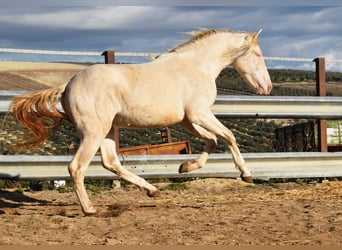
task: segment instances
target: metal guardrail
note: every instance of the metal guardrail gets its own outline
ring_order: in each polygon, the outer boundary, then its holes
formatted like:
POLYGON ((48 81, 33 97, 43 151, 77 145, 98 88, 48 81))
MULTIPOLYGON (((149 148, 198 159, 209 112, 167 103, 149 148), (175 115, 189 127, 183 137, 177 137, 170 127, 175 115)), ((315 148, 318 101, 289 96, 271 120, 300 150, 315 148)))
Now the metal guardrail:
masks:
MULTIPOLYGON (((290 178, 307 178, 342 177, 342 152, 332 153, 304 152, 306 153, 247 153, 243 154, 249 169, 255 179, 290 178)), ((155 155, 133 156, 120 156, 120 160, 123 166, 129 170, 145 178, 168 178, 191 177, 228 177, 237 178, 240 173, 235 169, 231 154, 212 154, 204 168, 189 173, 183 174, 178 174, 178 167, 183 161, 196 158, 198 155, 155 155)), ((7 178, 24 180, 41 179, 70 179, 67 166, 73 156, 51 156, 19 155, 0 155, 0 178, 7 178)), ((101 164, 101 160, 99 156, 95 156, 86 173, 86 178, 101 179, 117 179, 118 177, 112 173, 104 169, 101 164)))
MULTIPOLYGON (((218 96, 212 108, 213 112, 219 117, 226 117, 241 118, 239 117, 250 118, 310 118, 315 119, 319 118, 324 119, 342 119, 342 97, 317 97, 307 96, 303 97, 283 96, 235 96, 226 95, 222 96, 218 96)), ((0 112, 2 113, 7 112, 10 101, 16 95, 24 93, 26 91, 0 91, 0 112)))
POLYGON ((21 94, 27 93, 29 91, 24 91, 6 90, 0 90, 0 113, 6 113, 8 110, 9 105, 11 101, 13 98, 14 97, 21 94))
MULTIPOLYGON (((295 97, 283 96, 279 97, 249 96, 218 96, 212 108, 215 114, 220 117, 231 117, 308 118, 342 119, 342 97, 295 97)), ((334 177, 342 177, 342 152, 336 153, 251 153, 243 154, 250 170, 255 178, 263 179, 276 178, 334 177)), ((122 164, 131 171, 145 178, 205 177, 238 177, 239 173, 235 168, 230 154, 216 154, 211 155, 205 168, 186 174, 178 174, 179 163, 194 158, 198 155, 172 155, 120 156, 122 164)), ((67 166, 73 156, 42 156, 20 155, 0 155, 0 178, 29 179, 70 179, 67 166)), ((87 178, 101 178, 117 179, 115 175, 102 168, 100 157, 96 155, 86 174, 87 178)), ((10 101, 16 95, 23 93, 25 91, 0 91, 0 112, 6 112, 10 101)))
POLYGON ((215 114, 220 117, 229 117, 274 118, 310 118, 333 119, 338 119, 342 118, 342 97, 332 97, 292 96, 218 96, 212 109, 215 114))

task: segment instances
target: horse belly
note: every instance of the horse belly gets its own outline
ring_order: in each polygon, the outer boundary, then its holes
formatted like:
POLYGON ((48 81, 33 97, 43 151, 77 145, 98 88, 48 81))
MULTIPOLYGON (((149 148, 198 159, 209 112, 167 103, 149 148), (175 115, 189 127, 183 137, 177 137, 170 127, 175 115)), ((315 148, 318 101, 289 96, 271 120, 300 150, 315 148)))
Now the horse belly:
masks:
POLYGON ((115 117, 114 124, 121 127, 132 128, 151 128, 167 126, 169 125, 178 123, 182 121, 184 116, 184 112, 173 109, 161 110, 152 109, 147 107, 143 107, 141 108, 137 108, 118 113, 115 117))

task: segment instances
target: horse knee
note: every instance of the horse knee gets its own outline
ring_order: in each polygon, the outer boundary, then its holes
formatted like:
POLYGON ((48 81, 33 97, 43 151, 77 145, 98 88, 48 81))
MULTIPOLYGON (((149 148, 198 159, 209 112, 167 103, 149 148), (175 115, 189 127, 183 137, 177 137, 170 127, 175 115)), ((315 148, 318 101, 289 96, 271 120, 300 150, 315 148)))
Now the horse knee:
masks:
POLYGON ((229 130, 227 131, 225 131, 223 138, 229 145, 236 145, 236 139, 233 133, 229 130))
POLYGON ((68 171, 70 175, 72 178, 76 177, 77 170, 77 166, 75 164, 71 163, 68 165, 68 171))

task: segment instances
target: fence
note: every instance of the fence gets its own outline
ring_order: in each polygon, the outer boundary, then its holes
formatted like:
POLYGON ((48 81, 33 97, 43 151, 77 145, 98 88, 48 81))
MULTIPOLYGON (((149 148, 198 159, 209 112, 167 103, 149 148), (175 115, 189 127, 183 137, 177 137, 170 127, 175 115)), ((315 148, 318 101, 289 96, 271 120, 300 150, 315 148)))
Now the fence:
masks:
MULTIPOLYGON (((342 152, 334 153, 318 153, 306 152, 304 153, 248 153, 242 154, 246 161, 249 169, 255 179, 290 178, 317 178, 342 177, 342 152)), ((150 178, 215 177, 225 177, 238 178, 240 173, 235 168, 234 163, 230 154, 216 154, 210 155, 206 166, 193 172, 182 174, 178 174, 178 166, 184 161, 196 158, 198 155, 195 154, 191 155, 167 155, 119 156, 120 161, 125 168, 143 177, 150 178)), ((0 155, 0 178, 19 179, 31 180, 38 179, 47 179, 60 180, 70 179, 67 166, 70 161, 72 156, 52 156, 6 155, 0 155)), ((101 179, 117 179, 117 176, 106 170, 102 166, 100 156, 95 156, 86 173, 86 178, 101 179)))
MULTIPOLYGON (((244 154, 246 160, 251 171, 256 178, 290 178, 313 177, 331 177, 342 176, 342 153, 327 153, 326 136, 326 121, 321 119, 342 119, 342 97, 325 97, 325 58, 312 59, 302 58, 292 58, 266 57, 267 60, 314 61, 316 65, 316 75, 317 97, 286 97, 236 96, 218 96, 212 110, 217 116, 226 117, 285 118, 310 118, 319 119, 319 140, 320 153, 279 153, 257 154, 244 154)), ((220 155, 214 155, 210 157, 207 167, 194 173, 178 175, 177 171, 179 164, 184 160, 196 157, 196 155, 186 156, 137 156, 121 157, 121 161, 124 166, 142 176, 155 178, 164 177, 186 177, 197 176, 234 177, 238 176, 229 153, 220 155)), ((0 155, 0 178, 31 179, 65 179, 69 177, 66 167, 70 156, 4 156, 0 155)), ((27 53, 98 56, 103 54, 106 63, 115 63, 115 56, 152 56, 148 53, 115 53, 114 51, 96 52, 39 51, 10 49, 0 49, 0 52, 15 53, 27 53)), ((111 173, 103 172, 99 158, 95 157, 87 176, 89 178, 105 178, 116 179, 111 173)), ((0 112, 6 112, 9 100, 19 92, 0 92, 0 112)), ((331 62, 342 62, 342 60, 335 60, 331 62)))
MULTIPOLYGON (((218 95, 211 110, 219 117, 240 118, 273 118, 278 119, 295 118, 320 119, 318 118, 331 119, 342 119, 342 97, 323 97, 309 96, 297 97, 261 96, 242 96, 218 95)), ((10 102, 14 96, 25 93, 27 91, 0 91, 0 112, 2 113, 7 112, 10 102)))

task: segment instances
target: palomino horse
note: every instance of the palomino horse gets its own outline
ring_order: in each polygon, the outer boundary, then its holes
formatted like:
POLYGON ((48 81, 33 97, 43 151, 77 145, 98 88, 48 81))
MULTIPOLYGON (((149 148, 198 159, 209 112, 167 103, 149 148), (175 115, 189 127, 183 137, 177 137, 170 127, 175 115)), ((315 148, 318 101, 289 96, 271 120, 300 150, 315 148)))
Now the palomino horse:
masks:
POLYGON ((206 141, 206 147, 196 160, 186 162, 180 165, 179 173, 186 172, 203 167, 217 143, 217 136, 224 139, 231 150, 236 167, 240 170, 242 179, 248 182, 252 182, 252 178, 241 155, 232 132, 219 122, 213 114, 210 108, 214 102, 217 94, 215 80, 221 71, 228 65, 232 65, 251 87, 259 94, 270 94, 272 84, 257 39, 260 33, 236 32, 228 30, 199 30, 190 33, 192 38, 148 63, 133 65, 93 65, 75 75, 66 85, 19 96, 14 99, 9 109, 21 124, 28 128, 31 133, 32 140, 24 142, 20 147, 25 148, 36 146, 44 142, 50 133, 58 126, 61 119, 68 119, 73 123, 80 137, 80 145, 74 157, 67 168, 73 180, 75 191, 85 214, 95 214, 96 210, 90 201, 84 186, 84 178, 86 170, 96 152, 100 148, 103 166, 120 177, 147 191, 148 196, 158 196, 158 189, 141 178, 122 167, 116 153, 113 131, 114 126, 129 128, 151 128, 179 124, 206 141), (59 111, 56 106, 59 97, 65 112, 59 111))

